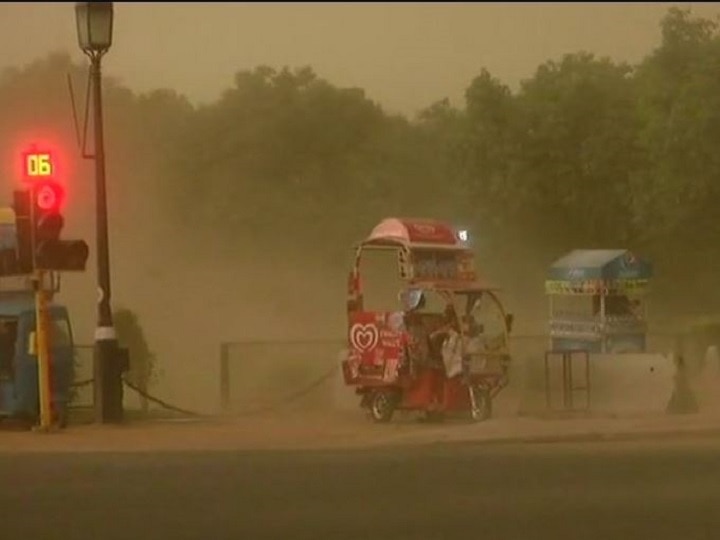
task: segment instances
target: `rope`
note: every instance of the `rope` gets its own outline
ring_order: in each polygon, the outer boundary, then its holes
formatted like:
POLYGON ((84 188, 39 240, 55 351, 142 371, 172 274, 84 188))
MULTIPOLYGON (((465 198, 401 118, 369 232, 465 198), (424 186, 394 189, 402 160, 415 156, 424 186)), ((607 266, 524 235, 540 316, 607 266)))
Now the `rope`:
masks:
POLYGON ((159 405, 165 409, 180 413, 189 416, 200 417, 207 416, 207 415, 175 406, 149 394, 127 380, 123 378, 123 383, 131 389, 147 400, 159 405))
MULTIPOLYGON (((290 404, 309 394, 334 375, 340 367, 335 365, 330 370, 306 386, 282 399, 274 404, 247 409, 235 412, 236 415, 249 415, 272 411, 276 410, 282 406, 290 404)), ((209 415, 181 408, 166 402, 144 391, 123 377, 123 383, 129 388, 134 391, 147 400, 156 404, 165 409, 188 416, 199 417, 207 417, 209 415)), ((89 379, 71 383, 73 388, 83 387, 93 383, 94 379, 89 379)))
POLYGON ((307 386, 279 401, 274 404, 268 405, 237 411, 233 414, 243 416, 274 411, 281 407, 281 406, 290 404, 299 399, 307 395, 333 376, 339 368, 339 365, 334 365, 332 369, 322 375, 307 386))

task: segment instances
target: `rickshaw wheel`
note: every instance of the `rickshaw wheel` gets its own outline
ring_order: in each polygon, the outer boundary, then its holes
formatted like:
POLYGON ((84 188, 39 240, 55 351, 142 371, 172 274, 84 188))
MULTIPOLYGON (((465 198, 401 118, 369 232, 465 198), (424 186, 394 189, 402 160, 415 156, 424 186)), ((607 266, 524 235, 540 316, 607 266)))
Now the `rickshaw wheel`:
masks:
POLYGON ((474 404, 471 404, 471 419, 476 422, 487 420, 492 416, 492 400, 488 389, 478 386, 473 386, 471 390, 473 397, 474 404))
POLYGON ((385 423, 390 421, 395 410, 396 402, 395 396, 393 392, 386 390, 377 390, 371 393, 368 406, 369 415, 374 422, 381 423, 385 423))

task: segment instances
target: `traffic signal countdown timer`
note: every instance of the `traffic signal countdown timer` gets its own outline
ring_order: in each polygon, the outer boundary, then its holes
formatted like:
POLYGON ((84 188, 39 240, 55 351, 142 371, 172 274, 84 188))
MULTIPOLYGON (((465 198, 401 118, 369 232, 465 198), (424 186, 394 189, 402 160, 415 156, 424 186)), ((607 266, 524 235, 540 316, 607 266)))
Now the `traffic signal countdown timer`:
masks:
POLYGON ((52 180, 55 176, 55 170, 53 157, 51 153, 46 151, 37 151, 34 147, 23 153, 23 180, 26 182, 33 182, 39 180, 52 180))
POLYGON ((55 180, 55 169, 51 153, 31 151, 23 154, 23 174, 25 182, 29 185, 27 189, 14 191, 13 207, 15 212, 15 223, 17 244, 15 250, 0 250, 0 275, 27 274, 37 270, 60 271, 84 271, 89 252, 88 244, 83 240, 66 240, 59 238, 65 222, 61 211, 65 192, 55 180))

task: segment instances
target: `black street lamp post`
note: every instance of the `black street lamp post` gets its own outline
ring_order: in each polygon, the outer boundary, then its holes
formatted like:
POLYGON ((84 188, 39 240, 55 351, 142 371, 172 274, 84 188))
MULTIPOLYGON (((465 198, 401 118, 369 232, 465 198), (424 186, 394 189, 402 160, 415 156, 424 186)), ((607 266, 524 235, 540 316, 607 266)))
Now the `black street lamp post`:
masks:
POLYGON ((111 294, 108 227, 102 99, 101 60, 112 44, 113 22, 113 2, 77 2, 75 7, 78 41, 80 47, 90 60, 91 79, 93 102, 94 149, 96 187, 96 232, 98 299, 97 324, 95 335, 94 364, 95 391, 94 396, 96 421, 106 423, 122 421, 123 414, 122 401, 122 376, 123 368, 114 327, 110 302, 111 294))

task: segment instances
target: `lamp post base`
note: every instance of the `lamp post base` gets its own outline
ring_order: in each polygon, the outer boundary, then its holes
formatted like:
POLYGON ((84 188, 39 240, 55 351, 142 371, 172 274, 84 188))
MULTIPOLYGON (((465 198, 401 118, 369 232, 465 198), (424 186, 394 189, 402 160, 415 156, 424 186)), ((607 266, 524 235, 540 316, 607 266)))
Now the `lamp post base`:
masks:
POLYGON ((95 385, 94 398, 95 420, 99 423, 121 423, 123 419, 123 388, 122 375, 127 369, 127 358, 123 350, 119 348, 117 340, 113 337, 109 339, 96 339, 94 349, 94 375, 95 385))

